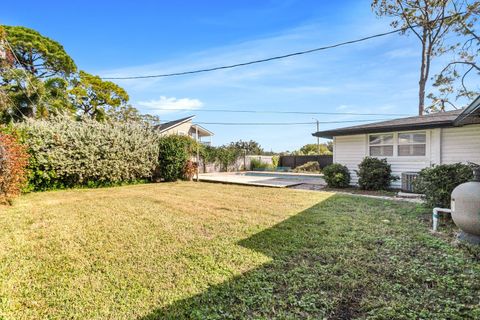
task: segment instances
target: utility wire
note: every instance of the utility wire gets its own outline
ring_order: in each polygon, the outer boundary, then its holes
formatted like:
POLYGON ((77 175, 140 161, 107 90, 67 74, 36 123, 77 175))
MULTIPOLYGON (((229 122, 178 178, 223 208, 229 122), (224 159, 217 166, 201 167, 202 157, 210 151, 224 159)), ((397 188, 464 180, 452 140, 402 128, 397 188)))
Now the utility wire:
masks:
MULTIPOLYGON (((193 124, 216 125, 241 126, 243 125, 248 126, 274 126, 279 125, 277 126, 298 125, 312 125, 317 123, 315 120, 315 122, 196 122, 193 124)), ((347 123, 366 122, 386 120, 387 119, 378 119, 374 120, 368 119, 363 119, 361 120, 357 120, 335 121, 319 121, 320 124, 328 124, 347 123)))
MULTIPOLYGON (((249 65, 262 63, 270 61, 283 59, 295 56, 303 55, 311 53, 330 49, 366 41, 368 40, 406 31, 420 26, 419 24, 411 26, 408 26, 398 29, 368 36, 353 40, 338 43, 331 45, 291 53, 272 57, 235 64, 195 70, 161 74, 151 75, 130 76, 118 77, 101 77, 102 79, 109 80, 128 80, 135 79, 158 78, 177 76, 201 73, 234 68, 249 65)), ((456 14, 442 18, 441 20, 445 20, 456 16, 466 14, 464 13, 456 13, 456 14)))
POLYGON ((272 57, 263 59, 256 60, 240 63, 223 66, 179 72, 161 74, 151 75, 130 76, 120 77, 101 77, 102 79, 107 80, 129 80, 136 79, 157 78, 177 76, 201 73, 233 68, 266 62, 276 60, 284 59, 289 57, 302 55, 325 50, 356 43, 404 31, 410 28, 405 28, 391 31, 373 35, 354 40, 347 41, 331 45, 316 48, 272 57))
POLYGON ((280 111, 274 110, 270 111, 266 110, 245 110, 223 109, 199 109, 177 108, 155 108, 155 111, 181 111, 202 112, 230 113, 239 113, 278 114, 293 114, 316 115, 350 115, 373 116, 408 116, 412 114, 390 113, 366 113, 344 112, 326 112, 304 111, 280 111))

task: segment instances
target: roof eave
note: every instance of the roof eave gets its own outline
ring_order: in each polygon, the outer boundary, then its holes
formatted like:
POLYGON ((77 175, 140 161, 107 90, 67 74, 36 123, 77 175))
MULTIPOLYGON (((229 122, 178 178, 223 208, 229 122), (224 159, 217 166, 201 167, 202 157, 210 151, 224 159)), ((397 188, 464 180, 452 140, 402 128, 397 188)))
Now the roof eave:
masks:
POLYGON ((460 126, 465 124, 468 123, 468 118, 477 112, 480 116, 480 94, 458 117, 454 120, 453 124, 456 126, 460 126))
POLYGON ((312 133, 313 136, 323 138, 331 139, 335 136, 343 136, 361 134, 380 133, 384 133, 399 131, 419 130, 435 128, 452 126, 453 125, 452 121, 442 121, 438 122, 419 124, 402 125, 385 127, 366 128, 362 128, 350 130, 345 130, 339 129, 329 130, 312 133))

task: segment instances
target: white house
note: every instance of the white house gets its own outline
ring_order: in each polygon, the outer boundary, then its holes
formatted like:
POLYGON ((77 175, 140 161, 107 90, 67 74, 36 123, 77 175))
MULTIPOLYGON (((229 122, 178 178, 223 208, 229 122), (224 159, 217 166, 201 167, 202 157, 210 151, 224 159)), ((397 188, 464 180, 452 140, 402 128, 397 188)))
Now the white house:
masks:
MULTIPOLYGON (((344 165, 349 169, 352 178, 351 184, 356 185, 358 181, 355 171, 365 156, 384 158, 391 164, 393 174, 400 177, 403 172, 417 172, 424 168, 437 164, 449 164, 461 162, 471 162, 480 164, 480 95, 465 109, 405 118, 316 132, 313 136, 333 139, 333 161, 344 165)), ((392 187, 397 188, 401 186, 401 180, 392 183, 392 187)))
POLYGON ((158 130, 161 135, 169 135, 173 134, 190 136, 194 139, 199 141, 204 144, 211 145, 211 138, 214 134, 210 131, 197 124, 193 124, 192 121, 195 116, 190 116, 184 118, 168 122, 155 126, 155 129, 158 130), (205 140, 206 137, 209 140, 205 140))

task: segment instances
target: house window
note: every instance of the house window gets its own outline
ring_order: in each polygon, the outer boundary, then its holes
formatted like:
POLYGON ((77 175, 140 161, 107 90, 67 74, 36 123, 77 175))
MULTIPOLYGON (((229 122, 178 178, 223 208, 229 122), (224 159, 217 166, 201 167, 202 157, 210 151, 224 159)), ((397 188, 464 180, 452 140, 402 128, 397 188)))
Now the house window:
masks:
POLYGON ((415 133, 398 133, 398 156, 426 156, 426 132, 417 132, 415 133))
POLYGON ((374 134, 369 136, 369 152, 370 156, 381 157, 389 157, 393 156, 393 148, 394 148, 393 144, 394 140, 393 138, 393 134, 374 134))

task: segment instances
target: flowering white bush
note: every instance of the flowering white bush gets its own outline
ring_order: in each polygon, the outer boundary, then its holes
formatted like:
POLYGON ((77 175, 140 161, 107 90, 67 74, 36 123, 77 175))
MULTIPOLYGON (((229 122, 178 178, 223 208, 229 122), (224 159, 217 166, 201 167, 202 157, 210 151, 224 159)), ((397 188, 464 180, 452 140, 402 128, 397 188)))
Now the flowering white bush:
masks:
POLYGON ((31 157, 30 164, 31 175, 30 182, 32 189, 45 189, 69 187, 83 185, 91 186, 116 184, 150 178, 158 162, 159 149, 158 145, 159 135, 152 128, 138 123, 124 123, 100 122, 87 118, 77 121, 67 116, 58 116, 47 120, 34 120, 30 119, 16 125, 22 132, 31 157))

